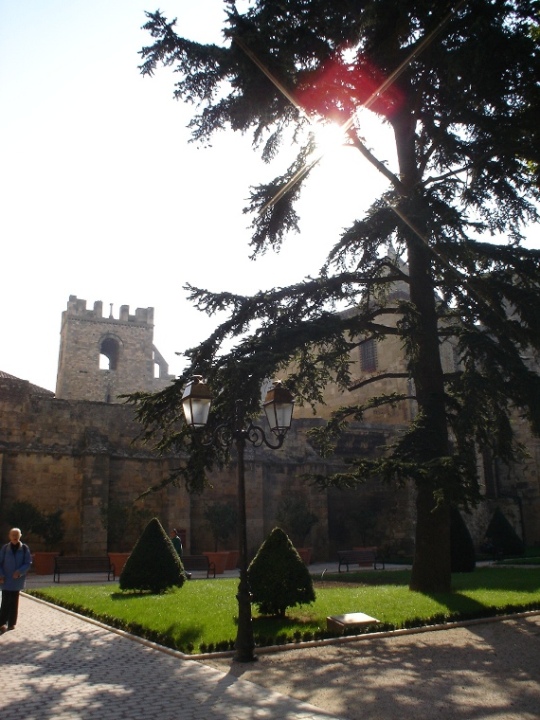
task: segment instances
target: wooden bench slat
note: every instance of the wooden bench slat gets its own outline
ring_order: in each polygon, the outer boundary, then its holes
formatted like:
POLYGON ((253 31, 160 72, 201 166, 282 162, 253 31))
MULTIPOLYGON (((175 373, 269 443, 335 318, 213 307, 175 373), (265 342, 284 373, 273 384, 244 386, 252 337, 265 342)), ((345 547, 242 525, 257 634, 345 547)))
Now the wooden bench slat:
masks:
POLYGON ((55 559, 53 582, 59 582, 62 574, 71 573, 92 573, 107 572, 107 580, 115 579, 115 568, 108 556, 57 556, 55 559))
POLYGON ((214 579, 216 575, 216 570, 215 563, 210 561, 208 557, 204 555, 186 555, 181 557, 182 563, 186 572, 203 571, 207 573, 207 578, 209 578, 211 572, 214 579))
POLYGON ((379 560, 377 556, 377 548, 373 547, 374 548, 359 548, 351 550, 338 550, 338 572, 342 572, 342 566, 346 566, 346 571, 349 572, 349 565, 357 564, 360 565, 371 565, 372 563, 374 569, 378 569, 377 565, 382 565, 381 569, 385 569, 384 561, 379 560))

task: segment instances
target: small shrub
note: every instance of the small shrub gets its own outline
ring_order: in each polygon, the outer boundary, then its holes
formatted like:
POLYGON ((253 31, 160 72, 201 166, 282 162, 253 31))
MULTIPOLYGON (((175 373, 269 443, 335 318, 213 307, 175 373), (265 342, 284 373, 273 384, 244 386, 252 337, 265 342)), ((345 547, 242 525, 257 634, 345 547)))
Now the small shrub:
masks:
POLYGON ((181 587, 185 581, 183 565, 170 539, 157 518, 153 518, 147 525, 129 557, 119 578, 119 582, 121 590, 130 590, 149 591, 155 595, 175 586, 181 587))
POLYGON ((274 528, 259 550, 248 569, 249 580, 254 602, 262 614, 284 617, 287 608, 300 604, 311 603, 316 599, 312 579, 307 568, 299 556, 287 535, 279 528, 274 528))
POLYGON ((475 568, 476 562, 474 546, 472 538, 468 529, 458 509, 453 507, 451 511, 450 541, 451 543, 451 572, 473 572, 475 568))

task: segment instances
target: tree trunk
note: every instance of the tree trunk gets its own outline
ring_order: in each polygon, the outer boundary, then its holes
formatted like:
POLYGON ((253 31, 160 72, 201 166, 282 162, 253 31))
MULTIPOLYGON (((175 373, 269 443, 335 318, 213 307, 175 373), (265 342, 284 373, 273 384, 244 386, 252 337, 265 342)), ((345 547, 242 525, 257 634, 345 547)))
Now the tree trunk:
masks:
MULTIPOLYGON (((415 357, 411 364, 417 397, 420 429, 416 443, 417 459, 427 462, 448 456, 449 450, 443 375, 439 346, 435 295, 431 273, 430 250, 417 235, 409 239, 410 296, 417 313, 416 324, 412 332, 415 349, 415 357)), ((417 508, 415 553, 410 588, 427 593, 451 591, 450 532, 450 508, 446 494, 446 479, 440 467, 434 467, 430 477, 417 481, 417 508)))
MULTIPOLYGON (((424 463, 448 456, 449 450, 442 363, 440 357, 435 287, 432 272, 432 251, 429 246, 431 221, 418 184, 420 180, 415 148, 415 114, 405 106, 393 122, 402 184, 402 200, 400 207, 407 222, 399 234, 407 241, 410 287, 410 300, 416 311, 411 319, 409 363, 418 405, 418 414, 414 440, 414 460, 424 463)), ((450 509, 446 495, 446 483, 440 468, 434 468, 430 476, 417 481, 417 511, 415 553, 410 588, 426 593, 451 591, 450 531, 450 509)))
POLYGON ((446 502, 437 506, 434 496, 434 488, 431 484, 417 486, 417 499, 416 503, 417 515, 415 539, 415 552, 409 589, 429 594, 451 591, 450 517, 450 507, 446 502))

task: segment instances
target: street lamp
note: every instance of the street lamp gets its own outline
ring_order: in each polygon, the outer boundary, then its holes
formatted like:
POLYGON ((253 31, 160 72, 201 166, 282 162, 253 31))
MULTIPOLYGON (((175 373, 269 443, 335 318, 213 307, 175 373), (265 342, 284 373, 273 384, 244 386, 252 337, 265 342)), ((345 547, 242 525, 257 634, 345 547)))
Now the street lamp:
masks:
MULTIPOLYGON (((291 426, 294 403, 291 393, 281 385, 281 381, 276 381, 266 394, 263 406, 271 431, 276 438, 275 444, 268 440, 262 427, 254 425, 250 420, 246 428, 244 406, 242 400, 236 400, 234 416, 228 421, 217 426, 206 445, 217 443, 226 449, 234 440, 237 452, 237 466, 239 525, 240 577, 237 596, 238 606, 238 624, 234 660, 241 662, 251 662, 257 659, 254 653, 254 641, 251 611, 251 595, 248 578, 248 560, 244 457, 246 441, 257 447, 263 444, 272 449, 280 449, 291 426)), ((195 376, 187 385, 183 394, 182 401, 186 423, 192 428, 200 428, 206 426, 213 396, 201 376, 195 376)))

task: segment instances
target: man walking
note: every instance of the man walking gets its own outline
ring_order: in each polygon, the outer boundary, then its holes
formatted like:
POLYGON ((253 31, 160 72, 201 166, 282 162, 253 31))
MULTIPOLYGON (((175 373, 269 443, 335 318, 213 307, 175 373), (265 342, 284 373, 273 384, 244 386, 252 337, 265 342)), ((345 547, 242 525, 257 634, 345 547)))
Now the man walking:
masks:
POLYGON ((24 589, 26 574, 31 565, 32 559, 28 546, 20 541, 22 534, 20 528, 12 528, 9 533, 9 542, 0 549, 0 588, 2 592, 2 599, 0 609, 0 633, 15 629, 18 616, 19 592, 24 589))
MULTIPOLYGON (((183 555, 183 548, 181 538, 179 533, 175 527, 171 532, 170 535, 172 543, 176 550, 181 560, 183 555)), ((191 579, 192 574, 188 572, 184 571, 185 575, 188 580, 191 579)))

